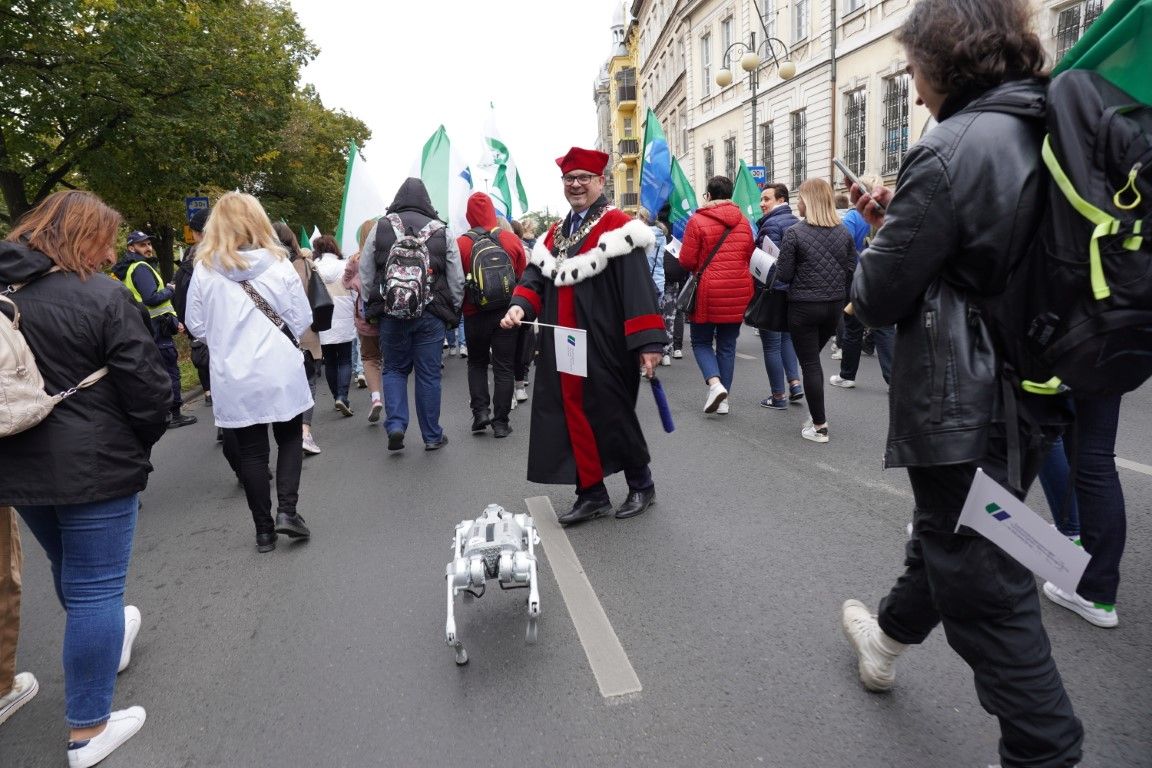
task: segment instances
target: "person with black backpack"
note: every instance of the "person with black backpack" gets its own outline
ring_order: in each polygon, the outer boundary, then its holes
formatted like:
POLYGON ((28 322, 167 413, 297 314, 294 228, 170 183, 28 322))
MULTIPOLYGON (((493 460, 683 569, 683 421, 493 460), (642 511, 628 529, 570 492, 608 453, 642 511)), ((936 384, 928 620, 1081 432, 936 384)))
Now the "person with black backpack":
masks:
POLYGON ((389 451, 402 450, 409 419, 407 379, 415 371, 415 405, 425 449, 434 452, 449 442, 439 422, 441 395, 441 351, 446 329, 457 327, 464 290, 464 277, 455 237, 450 238, 421 178, 408 178, 402 183, 391 205, 366 237, 360 263, 360 276, 366 299, 365 317, 379 324, 379 337, 383 361, 383 390, 389 451))
POLYGON ((512 232, 504 231, 499 224, 491 198, 485 193, 477 192, 468 197, 466 217, 472 229, 456 239, 466 283, 462 309, 465 337, 470 356, 468 360, 468 381, 473 422, 471 428, 472 434, 482 434, 490 424, 494 437, 505 438, 512 432, 509 420, 514 390, 514 369, 518 329, 502 329, 500 324, 517 283, 527 264, 527 258, 519 238, 512 232), (493 392, 489 398, 488 375, 489 364, 493 373, 493 392))
POLYGON ((987 538, 956 524, 978 467, 1000 484, 1008 484, 1013 463, 1021 470, 1016 494, 1022 498, 1041 464, 1043 449, 1067 418, 1062 399, 1019 394, 1000 380, 999 350, 982 318, 985 301, 1011 302, 1020 298, 1005 294, 1010 266, 1028 249, 1044 212, 1041 130, 1025 114, 1045 108, 1044 50, 1032 27, 1032 9, 1028 0, 918 0, 899 30, 918 99, 939 122, 904 157, 895 189, 851 187, 859 211, 878 232, 860 257, 851 291, 852 307, 865 326, 897 325, 885 467, 907 467, 915 504, 903 572, 873 615, 858 599, 843 604, 842 627, 857 655, 860 680, 869 691, 888 691, 894 684, 894 660, 911 645, 922 643, 939 623, 944 625, 948 642, 972 668, 979 702, 1001 724, 1000 763, 1004 768, 1073 766, 1081 762, 1083 733, 1053 659, 1033 574, 987 538), (1017 113, 986 109, 992 103, 1015 105, 1017 113), (1005 416, 1014 407, 1019 419, 1005 416))

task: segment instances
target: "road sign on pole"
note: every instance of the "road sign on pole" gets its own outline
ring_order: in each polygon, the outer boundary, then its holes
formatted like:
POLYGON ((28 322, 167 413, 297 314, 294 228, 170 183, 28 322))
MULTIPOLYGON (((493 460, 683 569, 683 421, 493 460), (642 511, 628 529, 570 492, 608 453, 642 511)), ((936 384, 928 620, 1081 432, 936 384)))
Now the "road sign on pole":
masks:
POLYGON ((210 201, 208 197, 196 196, 188 196, 185 198, 186 210, 186 217, 184 229, 184 237, 185 243, 190 244, 194 242, 191 230, 188 226, 188 223, 195 212, 202 209, 207 210, 210 206, 210 201))

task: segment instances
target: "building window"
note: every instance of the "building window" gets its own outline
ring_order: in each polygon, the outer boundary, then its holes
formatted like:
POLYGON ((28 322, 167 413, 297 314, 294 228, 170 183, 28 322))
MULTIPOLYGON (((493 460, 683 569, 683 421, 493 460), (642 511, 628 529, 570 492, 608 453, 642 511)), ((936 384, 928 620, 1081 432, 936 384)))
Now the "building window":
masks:
POLYGON ((623 132, 624 136, 629 138, 634 136, 633 123, 633 119, 630 117, 623 119, 623 132))
POLYGON ((681 113, 682 117, 681 124, 681 145, 680 150, 682 154, 687 153, 689 145, 689 122, 685 107, 681 104, 681 113))
POLYGON ((630 166, 627 170, 625 176, 625 180, 626 192, 631 193, 635 193, 635 170, 630 166))
POLYGON ((711 94, 712 73, 711 69, 712 65, 711 52, 711 33, 706 33, 700 38, 701 46, 701 60, 702 90, 703 95, 707 96, 711 94))
POLYGON ((865 3, 865 0, 844 0, 844 15, 852 13, 864 7, 865 3))
POLYGON ((863 175, 866 161, 866 92, 863 87, 845 94, 845 162, 852 171, 858 175, 863 175))
POLYGON ((884 80, 883 108, 884 106, 882 156, 882 173, 891 174, 896 172, 908 147, 909 133, 909 86, 910 76, 906 73, 884 80))
POLYGON ((809 23, 809 0, 793 0, 793 40, 794 42, 806 39, 808 37, 809 23))
POLYGON ((712 145, 704 146, 703 153, 703 162, 704 176, 705 180, 712 178, 715 174, 714 157, 714 151, 712 145))
POLYGON ((767 182, 771 183, 775 181, 774 161, 774 136, 773 123, 770 122, 760 125, 760 141, 763 153, 761 163, 765 169, 765 177, 767 182))
POLYGON ((775 0, 762 0, 761 5, 761 13, 764 24, 766 34, 771 37, 776 35, 776 17, 775 0))
POLYGON ((806 177, 806 113, 804 109, 790 114, 791 130, 791 145, 790 149, 792 169, 792 188, 796 190, 806 177))
POLYGON ((728 17, 722 21, 720 26, 721 32, 721 46, 725 52, 727 51, 732 42, 732 18, 728 17))
POLYGON ((737 171, 736 144, 736 137, 729 137, 724 140, 724 148, 725 176, 732 180, 735 180, 737 171))
POLYGON ((1083 0, 1059 12, 1057 24, 1056 41, 1056 59, 1058 62, 1079 39, 1083 33, 1103 11, 1103 0, 1083 0))

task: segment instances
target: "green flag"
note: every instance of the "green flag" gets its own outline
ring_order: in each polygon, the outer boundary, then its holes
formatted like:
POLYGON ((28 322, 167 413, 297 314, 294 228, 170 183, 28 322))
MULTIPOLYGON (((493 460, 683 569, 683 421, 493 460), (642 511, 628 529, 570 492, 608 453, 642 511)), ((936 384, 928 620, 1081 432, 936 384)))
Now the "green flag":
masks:
POLYGON ((310 238, 307 235, 302 225, 299 232, 299 244, 301 248, 308 248, 310 251, 312 247, 310 238))
POLYGON ((737 204, 744 215, 753 225, 760 216, 759 203, 761 191, 752 176, 744 160, 740 160, 739 169, 734 183, 733 202, 737 204))
POLYGON ((490 110, 485 129, 485 141, 489 149, 491 162, 497 169, 493 182, 494 191, 491 195, 496 203, 498 211, 509 220, 513 217, 513 203, 518 202, 522 213, 528 212, 528 201, 521 177, 507 147, 495 126, 494 107, 490 102, 490 110), (515 196, 511 188, 510 181, 515 187, 515 196))
POLYGON ((673 236, 680 240, 683 239, 684 229, 689 218, 697 208, 696 194, 674 155, 670 163, 671 168, 672 188, 668 201, 670 206, 670 222, 672 226, 673 236))
POLYGON ((1152 104, 1152 80, 1149 76, 1150 69, 1148 53, 1152 48, 1152 0, 1115 0, 1088 28, 1080 39, 1067 53, 1054 70, 1053 75, 1067 69, 1083 69, 1095 71, 1115 85, 1145 104, 1152 104))

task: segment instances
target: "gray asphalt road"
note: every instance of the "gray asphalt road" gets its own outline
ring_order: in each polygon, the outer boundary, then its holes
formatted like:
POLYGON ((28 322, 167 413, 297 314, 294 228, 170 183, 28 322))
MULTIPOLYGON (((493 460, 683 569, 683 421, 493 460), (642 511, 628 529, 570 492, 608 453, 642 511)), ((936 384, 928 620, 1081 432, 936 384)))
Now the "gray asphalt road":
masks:
MULTIPOLYGON (((196 405, 201 423, 168 434, 154 452, 156 471, 145 494, 127 595, 144 613, 132 665, 119 679, 115 706, 144 705, 149 713, 145 729, 104 763, 108 766, 437 766, 442 765, 951 767, 996 764, 997 726, 976 702, 969 673, 939 632, 899 661, 896 689, 889 695, 868 695, 856 681, 854 659, 839 629, 839 605, 850 596, 874 606, 898 573, 912 499, 903 473, 880 471, 887 399, 875 360, 865 357, 857 390, 827 389, 832 441, 823 447, 800 439, 805 408, 776 413, 756 406, 768 392, 757 339, 744 329, 730 416, 701 414, 705 390, 690 354, 661 371, 677 420, 677 432, 665 435, 647 391, 638 406, 652 447, 659 502, 649 513, 630 521, 601 520, 567 531, 570 541, 644 689, 619 700, 602 698, 545 556, 541 565, 542 618, 538 645, 524 644, 523 593, 491 590, 482 600, 458 604, 458 624, 473 661, 458 669, 443 641, 444 573, 456 521, 476 516, 490 500, 522 512, 526 496, 550 495, 557 510, 572 503, 571 488, 533 486, 524 480, 529 410, 515 410, 510 439, 470 436, 464 362, 447 360, 443 416, 452 443, 440 452, 424 453, 414 424, 406 452, 389 456, 380 429, 366 425, 367 396, 354 391, 355 418, 340 417, 326 392, 319 395, 315 432, 324 453, 305 462, 300 508, 314 531, 314 540, 258 556, 244 499, 214 443, 209 410, 196 405)), ((1088 734, 1085 766, 1152 766, 1152 584, 1149 549, 1152 476, 1123 469, 1130 521, 1117 630, 1100 630, 1045 602, 1045 618, 1067 687, 1088 734)), ((0 767, 62 766, 66 733, 59 656, 63 622, 42 552, 26 535, 25 602, 19 666, 38 674, 41 693, 0 730, 0 767)), ((1126 399, 1117 454, 1152 465, 1152 409, 1147 388, 1126 399)), ((616 502, 624 497, 623 479, 608 481, 616 502)), ((1045 510, 1038 487, 1030 501, 1045 510)))

